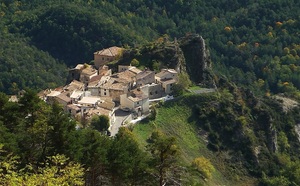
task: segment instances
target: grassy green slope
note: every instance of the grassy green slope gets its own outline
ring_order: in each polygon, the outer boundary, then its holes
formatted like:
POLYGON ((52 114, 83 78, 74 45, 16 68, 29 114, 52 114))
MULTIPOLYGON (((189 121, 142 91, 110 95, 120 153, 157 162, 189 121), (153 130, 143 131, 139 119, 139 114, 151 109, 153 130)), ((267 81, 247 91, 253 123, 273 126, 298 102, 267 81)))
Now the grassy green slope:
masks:
POLYGON ((218 154, 211 151, 207 148, 207 144, 204 137, 200 135, 197 126, 196 119, 193 115, 193 105, 199 100, 208 99, 206 100, 217 99, 216 93, 208 93, 210 94, 196 95, 187 95, 172 101, 164 103, 163 106, 159 107, 156 118, 154 121, 139 123, 134 128, 134 132, 143 147, 146 145, 146 140, 150 137, 152 130, 158 129, 169 135, 176 136, 178 144, 181 149, 180 161, 182 165, 190 169, 188 177, 187 177, 190 184, 211 185, 242 185, 246 183, 240 184, 241 180, 245 181, 246 178, 249 183, 255 181, 244 177, 238 181, 228 177, 223 174, 226 168, 223 164, 224 162, 218 156, 218 154), (205 182, 201 179, 200 175, 191 169, 190 166, 193 159, 200 156, 203 156, 211 160, 216 169, 211 180, 205 182))

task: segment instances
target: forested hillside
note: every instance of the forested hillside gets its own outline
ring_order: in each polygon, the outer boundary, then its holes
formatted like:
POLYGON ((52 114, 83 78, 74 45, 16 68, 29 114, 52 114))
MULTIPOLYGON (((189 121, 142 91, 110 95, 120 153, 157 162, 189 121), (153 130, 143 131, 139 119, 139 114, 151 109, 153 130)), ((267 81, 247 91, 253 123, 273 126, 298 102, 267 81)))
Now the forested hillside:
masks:
POLYGON ((300 1, 292 0, 213 0, 209 1, 199 0, 154 0, 150 1, 134 0, 47 0, 43 1, 3 0, 0 5, 0 91, 5 93, 0 95, 0 185, 42 185, 46 183, 76 185, 164 185, 221 185, 300 185, 300 176, 299 137, 295 129, 300 123, 299 108, 300 92, 300 38, 300 1), (39 90, 64 85, 68 68, 80 63, 93 64, 93 52, 115 45, 126 49, 119 61, 114 61, 112 66, 121 63, 128 64, 135 59, 136 67, 157 70, 177 64, 175 55, 181 55, 186 60, 184 64, 193 82, 189 82, 185 73, 181 78, 194 85, 201 79, 194 51, 190 52, 193 40, 187 45, 180 38, 190 36, 194 33, 200 34, 205 40, 204 45, 209 51, 211 69, 209 79, 214 82, 217 88, 215 93, 197 95, 185 92, 183 86, 178 97, 173 102, 156 104, 152 109, 152 115, 146 121, 134 127, 122 128, 116 137, 109 138, 93 128, 76 130, 77 123, 68 116, 58 104, 47 105, 37 97, 35 93, 25 88, 39 90), (28 91, 20 98, 19 103, 9 102, 6 94, 15 94, 23 88, 28 91))
MULTIPOLYGON (((270 92, 288 92, 298 97, 295 90, 300 88, 299 68, 297 63, 299 50, 299 2, 290 0, 286 1, 271 1, 267 0, 246 2, 238 0, 224 1, 205 1, 201 0, 185 1, 176 0, 167 2, 158 0, 148 2, 136 0, 132 1, 58 1, 52 0, 42 1, 10 1, 4 1, 1 5, 1 33, 10 33, 3 36, 9 40, 17 38, 26 38, 22 45, 27 45, 37 52, 43 51, 49 53, 47 57, 56 59, 56 63, 64 62, 67 66, 73 66, 78 63, 89 62, 93 59, 92 55, 94 51, 114 45, 121 46, 133 46, 152 41, 165 34, 172 38, 181 37, 188 33, 198 33, 203 36, 210 50, 215 69, 219 74, 223 74, 240 85, 251 87, 255 90, 260 89, 263 94, 270 92)), ((50 82, 47 78, 40 82, 35 81, 31 84, 22 83, 22 79, 27 82, 24 73, 16 80, 4 74, 16 67, 0 68, 3 74, 1 90, 7 92, 13 81, 21 88, 28 87, 39 87, 41 83, 45 86, 50 82)), ((4 53, 3 57, 7 58, 11 57, 11 53, 4 53)), ((28 63, 32 63, 33 59, 27 59, 28 63)), ((15 51, 16 55, 22 55, 15 51)), ((41 76, 40 72, 35 76, 41 76)))

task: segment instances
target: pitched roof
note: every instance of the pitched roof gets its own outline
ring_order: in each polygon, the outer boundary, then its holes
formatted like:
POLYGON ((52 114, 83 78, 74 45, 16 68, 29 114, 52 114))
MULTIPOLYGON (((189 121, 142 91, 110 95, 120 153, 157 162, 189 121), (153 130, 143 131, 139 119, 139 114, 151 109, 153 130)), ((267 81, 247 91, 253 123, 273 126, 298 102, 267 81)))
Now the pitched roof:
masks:
POLYGON ((130 91, 130 95, 128 96, 128 100, 129 99, 134 102, 136 102, 147 98, 149 97, 145 94, 139 89, 134 89, 130 91))
POLYGON ((58 95, 55 97, 67 103, 71 102, 71 98, 70 98, 63 93, 58 95))
POLYGON ((112 101, 101 101, 98 105, 99 107, 110 110, 114 110, 112 109, 115 107, 115 103, 112 101))
POLYGON ((158 73, 156 75, 157 77, 161 77, 165 75, 166 74, 178 74, 176 73, 178 72, 173 69, 163 69, 158 73))
POLYGON ((67 107, 69 109, 76 110, 74 111, 78 111, 81 109, 76 105, 72 104, 68 104, 67 107))
POLYGON ((89 118, 95 115, 100 115, 98 116, 103 115, 109 116, 109 115, 111 111, 103 108, 99 108, 95 109, 91 109, 87 111, 87 117, 89 118))
POLYGON ((137 79, 141 79, 155 72, 149 70, 145 70, 141 72, 136 75, 136 77, 137 79))
POLYGON ((98 73, 97 70, 89 66, 85 68, 84 68, 81 73, 81 74, 86 75, 92 75, 98 73))
POLYGON ((84 86, 84 84, 83 83, 76 80, 73 80, 72 82, 64 87, 65 90, 71 91, 78 90, 82 90, 84 86))
POLYGON ((97 81, 99 81, 103 75, 95 75, 97 76, 93 76, 89 81, 89 83, 97 81))
POLYGON ((119 54, 122 49, 122 48, 114 46, 114 47, 107 48, 96 52, 93 54, 97 55, 108 56, 113 57, 119 54))
POLYGON ((51 91, 48 95, 47 93, 47 97, 55 97, 59 95, 60 94, 62 93, 58 91, 51 91))
POLYGON ((136 75, 136 74, 132 72, 127 70, 127 71, 120 72, 116 74, 114 75, 116 76, 112 76, 112 77, 124 79, 128 81, 129 82, 131 82, 133 77, 137 76, 136 75))

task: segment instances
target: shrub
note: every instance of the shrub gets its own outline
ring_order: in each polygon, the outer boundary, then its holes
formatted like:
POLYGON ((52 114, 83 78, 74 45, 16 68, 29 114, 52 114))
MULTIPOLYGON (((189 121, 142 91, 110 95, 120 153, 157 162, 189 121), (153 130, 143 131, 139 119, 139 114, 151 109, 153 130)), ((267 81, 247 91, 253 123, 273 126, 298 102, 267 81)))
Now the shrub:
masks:
POLYGON ((210 160, 209 160, 204 157, 198 157, 197 159, 196 157, 192 163, 192 165, 195 169, 196 167, 196 170, 200 172, 205 179, 210 179, 212 176, 212 174, 215 170, 214 166, 211 164, 210 160))

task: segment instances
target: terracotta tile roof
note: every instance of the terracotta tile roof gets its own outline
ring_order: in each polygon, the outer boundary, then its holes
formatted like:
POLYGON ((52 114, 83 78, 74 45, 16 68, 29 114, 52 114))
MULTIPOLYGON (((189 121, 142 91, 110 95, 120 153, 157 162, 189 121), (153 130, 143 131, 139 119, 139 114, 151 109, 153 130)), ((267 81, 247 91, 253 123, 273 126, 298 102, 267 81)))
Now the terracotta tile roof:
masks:
POLYGON ((91 87, 89 88, 94 87, 98 87, 99 83, 99 81, 92 81, 94 82, 89 82, 88 87, 91 87))
POLYGON ((62 93, 59 91, 51 91, 48 95, 47 93, 47 97, 55 97, 59 95, 60 94, 62 93))
POLYGON ((84 86, 84 84, 83 83, 76 80, 73 80, 72 82, 64 87, 64 89, 70 91, 79 90, 83 90, 84 86))
POLYGON ((97 116, 104 115, 109 116, 111 111, 103 108, 98 108, 96 109, 91 109, 88 111, 87 112, 87 117, 90 118, 95 115, 99 115, 97 116))
POLYGON ((81 73, 82 75, 86 75, 90 76, 91 75, 99 73, 97 71, 97 70, 89 66, 89 67, 84 68, 81 73))
POLYGON ((122 71, 124 72, 120 72, 114 75, 113 76, 113 77, 118 78, 124 79, 128 81, 129 82, 131 82, 133 77, 137 76, 136 75, 136 74, 130 71, 122 71))
POLYGON ((127 86, 128 82, 126 80, 119 78, 110 78, 108 81, 100 85, 98 85, 102 88, 108 89, 119 90, 124 90, 127 86))
POLYGON ((71 109, 77 111, 81 110, 80 109, 77 105, 71 104, 70 104, 66 106, 68 107, 66 108, 71 109))
POLYGON ((101 101, 98 105, 99 107, 109 110, 113 110, 114 106, 115 108, 115 103, 112 101, 107 101, 101 100, 101 101))
POLYGON ((148 98, 148 96, 143 93, 140 89, 134 89, 130 91, 130 96, 128 97, 129 99, 137 101, 148 98))
POLYGON ((95 55, 108 56, 113 57, 118 55, 123 49, 119 47, 113 46, 115 47, 112 47, 98 51, 94 53, 95 55))
POLYGON ((93 76, 89 81, 89 83, 97 81, 99 81, 103 75, 95 75, 97 76, 93 76))
POLYGON ((169 73, 173 74, 177 74, 177 72, 173 69, 163 69, 158 73, 156 75, 157 77, 161 77, 165 75, 166 74, 171 74, 169 73))
POLYGON ((71 98, 66 95, 66 94, 63 93, 58 95, 55 97, 61 100, 64 102, 68 103, 71 102, 71 98))
POLYGON ((137 79, 141 79, 155 72, 149 70, 145 70, 141 72, 136 75, 136 77, 137 79))
POLYGON ((116 82, 112 84, 108 87, 108 89, 119 90, 124 90, 125 87, 126 89, 126 85, 123 83, 116 82))
POLYGON ((127 98, 133 102, 137 102, 143 100, 141 98, 137 97, 130 96, 127 98))

